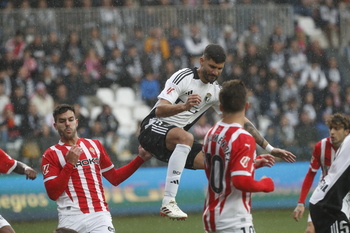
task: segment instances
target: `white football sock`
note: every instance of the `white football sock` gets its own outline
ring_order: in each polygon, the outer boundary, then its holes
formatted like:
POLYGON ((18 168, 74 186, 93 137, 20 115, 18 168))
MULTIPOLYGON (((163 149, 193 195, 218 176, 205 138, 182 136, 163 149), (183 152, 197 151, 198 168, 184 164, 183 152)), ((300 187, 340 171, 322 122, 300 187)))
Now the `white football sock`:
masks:
POLYGON ((175 199, 178 189, 180 183, 180 179, 185 166, 188 155, 191 149, 191 147, 187 145, 181 144, 177 144, 168 162, 168 165, 166 181, 165 185, 164 196, 162 204, 166 204, 175 199))

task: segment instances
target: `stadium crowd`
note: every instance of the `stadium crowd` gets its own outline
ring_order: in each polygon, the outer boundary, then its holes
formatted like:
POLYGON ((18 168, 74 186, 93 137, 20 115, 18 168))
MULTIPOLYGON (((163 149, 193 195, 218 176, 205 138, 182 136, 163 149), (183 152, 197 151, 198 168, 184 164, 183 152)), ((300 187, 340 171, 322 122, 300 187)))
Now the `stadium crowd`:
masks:
MULTIPOLYGON (((298 161, 310 159, 312 149, 315 143, 328 135, 328 128, 325 123, 327 117, 337 112, 342 112, 350 115, 350 87, 338 65, 337 57, 321 46, 317 39, 310 39, 300 27, 296 26, 293 36, 287 36, 279 24, 267 40, 263 38, 257 22, 251 22, 243 33, 236 33, 230 25, 222 25, 215 41, 207 36, 201 26, 194 24, 190 26, 188 33, 184 33, 183 28, 176 27, 164 28, 156 26, 146 33, 143 28, 135 26, 133 37, 129 38, 119 37, 117 28, 105 31, 104 28, 92 27, 83 39, 74 30, 64 38, 56 30, 48 30, 46 34, 34 34, 29 37, 24 30, 17 30, 14 36, 0 44, 0 127, 1 147, 6 151, 11 144, 19 153, 13 156, 33 166, 38 166, 41 155, 48 147, 58 141, 58 135, 52 127, 52 112, 55 106, 62 103, 72 104, 76 107, 79 124, 78 130, 81 137, 95 138, 101 140, 115 162, 120 162, 118 158, 121 152, 117 150, 119 123, 117 118, 113 113, 113 106, 104 103, 96 94, 99 88, 110 88, 114 91, 121 87, 129 87, 133 89, 142 103, 152 108, 167 78, 175 71, 181 68, 198 66, 199 57, 208 43, 217 43, 224 47, 227 52, 227 61, 219 82, 234 79, 242 79, 249 90, 249 99, 251 106, 246 115, 274 146, 288 150, 297 155, 298 161), (93 106, 103 106, 103 110, 95 117, 90 116, 93 106)), ((58 5, 61 1, 37 0, 38 6, 51 7, 82 7, 86 4, 95 7, 102 7, 99 3, 111 6, 114 1, 81 1, 65 0, 62 5, 58 5)), ((215 121, 215 116, 209 112, 191 130, 197 140, 201 140, 208 129, 215 121)), ((35 7, 31 1, 0 1, 2 8, 12 7, 25 8, 35 7)), ((137 129, 130 137, 126 150, 133 154, 137 153, 137 129)), ((163 1, 139 1, 143 4, 163 4, 163 1)), ((133 1, 123 1, 124 5, 133 1)))

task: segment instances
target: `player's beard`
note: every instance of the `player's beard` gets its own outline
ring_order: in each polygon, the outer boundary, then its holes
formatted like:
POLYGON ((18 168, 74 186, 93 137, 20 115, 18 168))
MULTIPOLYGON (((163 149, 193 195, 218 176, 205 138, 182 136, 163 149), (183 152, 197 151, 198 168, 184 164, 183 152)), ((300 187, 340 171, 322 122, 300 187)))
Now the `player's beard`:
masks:
POLYGON ((205 72, 204 77, 204 79, 208 82, 212 84, 214 82, 218 79, 218 76, 211 74, 210 74, 207 72, 205 72))
POLYGON ((59 133, 61 136, 62 137, 68 140, 70 140, 74 139, 74 138, 76 134, 76 129, 68 128, 72 131, 69 133, 68 132, 67 134, 66 129, 59 132, 59 133))

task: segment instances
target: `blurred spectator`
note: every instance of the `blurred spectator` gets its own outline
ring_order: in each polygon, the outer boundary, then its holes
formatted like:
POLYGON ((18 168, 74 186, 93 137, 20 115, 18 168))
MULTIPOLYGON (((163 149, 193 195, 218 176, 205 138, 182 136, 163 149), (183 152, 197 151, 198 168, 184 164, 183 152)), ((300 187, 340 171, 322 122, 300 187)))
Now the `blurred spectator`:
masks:
POLYGON ((312 92, 308 92, 304 97, 302 103, 300 111, 301 111, 308 114, 308 118, 313 122, 316 122, 317 118, 317 114, 315 106, 315 100, 314 96, 312 92))
POLYGON ((280 140, 278 133, 277 135, 276 128, 275 129, 274 125, 270 124, 267 128, 266 132, 264 136, 265 139, 269 142, 274 143, 272 144, 278 146, 276 147, 281 147, 281 138, 280 140))
POLYGON ((278 41, 274 41, 271 45, 272 49, 271 52, 268 53, 267 57, 267 61, 270 72, 272 72, 278 75, 278 82, 279 84, 283 82, 284 81, 282 81, 286 74, 285 69, 286 71, 286 56, 283 44, 282 43, 278 41))
POLYGON ((178 45, 174 45, 171 55, 169 59, 173 61, 175 68, 175 70, 178 70, 184 68, 189 67, 189 62, 188 57, 186 53, 186 51, 183 47, 178 45))
POLYGON ((324 72, 321 68, 319 61, 317 59, 313 59, 309 61, 311 64, 306 66, 302 71, 300 77, 299 83, 298 84, 300 88, 301 88, 306 85, 308 79, 310 79, 313 83, 314 81, 315 86, 318 90, 322 91, 327 87, 328 83, 327 79, 324 72))
POLYGON ((69 69, 70 71, 68 76, 63 79, 62 83, 67 86, 68 90, 68 96, 72 99, 77 100, 79 97, 81 93, 81 88, 82 78, 78 65, 74 63, 72 63, 69 67, 69 69))
POLYGON ((183 53, 187 55, 186 47, 185 44, 183 36, 181 31, 179 27, 178 27, 175 26, 171 28, 169 37, 168 38, 168 42, 170 50, 171 51, 170 56, 171 56, 177 46, 181 47, 183 52, 183 53))
POLYGON ((317 61, 322 68, 328 67, 327 66, 327 59, 326 52, 321 46, 319 40, 315 39, 313 39, 308 45, 306 49, 305 53, 310 63, 313 61, 317 61))
POLYGON ((284 114, 282 114, 280 118, 279 122, 276 127, 276 134, 279 139, 281 143, 280 147, 285 149, 293 153, 293 154, 297 154, 299 152, 296 143, 295 134, 295 130, 294 126, 290 123, 289 118, 284 114))
POLYGON ((328 46, 331 48, 337 47, 337 43, 340 38, 340 16, 339 10, 337 6, 334 2, 333 0, 322 0, 320 3, 319 7, 316 11, 317 15, 316 13, 313 17, 315 21, 317 26, 321 28, 325 34, 328 42, 328 46))
POLYGON ((152 43, 151 48, 147 53, 146 51, 144 55, 142 58, 142 65, 144 73, 148 72, 152 72, 155 77, 155 79, 159 79, 159 77, 164 65, 164 61, 161 50, 160 45, 158 40, 154 40, 152 43))
POLYGON ((35 81, 36 75, 37 77, 38 68, 38 64, 35 58, 33 58, 32 53, 32 51, 28 48, 27 47, 24 51, 23 56, 23 60, 22 58, 23 64, 23 66, 26 67, 29 73, 28 76, 32 77, 35 81))
POLYGON ((102 64, 101 63, 95 49, 91 48, 87 50, 86 56, 85 56, 83 65, 86 67, 86 70, 90 76, 97 80, 101 79, 102 64))
POLYGON ((285 110, 287 106, 287 102, 291 99, 295 99, 298 103, 300 100, 300 95, 298 87, 295 82, 295 78, 293 76, 289 75, 287 75, 285 79, 285 81, 282 85, 280 89, 280 95, 281 101, 284 107, 285 110))
POLYGON ((42 36, 38 34, 36 34, 32 43, 28 44, 27 48, 26 49, 30 50, 31 54, 31 55, 35 60, 37 64, 37 70, 38 72, 42 72, 44 67, 45 61, 45 52, 42 39, 42 36))
POLYGON ((45 84, 41 82, 40 82, 38 83, 37 83, 35 92, 31 98, 30 99, 30 105, 32 105, 36 106, 37 110, 40 115, 44 117, 52 114, 54 107, 54 101, 53 96, 50 95, 47 91, 45 84))
POLYGON ((59 84, 56 88, 55 94, 54 97, 54 104, 55 106, 61 104, 66 104, 73 105, 75 100, 71 99, 68 94, 68 90, 67 86, 63 84, 59 84))
POLYGON ((117 132, 119 125, 119 123, 115 116, 113 115, 111 107, 108 105, 104 104, 103 106, 102 104, 102 111, 101 113, 97 115, 95 122, 99 122, 100 123, 101 131, 104 136, 104 141, 108 147, 110 147, 117 136, 117 132))
POLYGON ((74 105, 76 120, 77 118, 79 123, 77 127, 78 134, 79 132, 80 137, 86 138, 90 137, 91 132, 90 127, 90 120, 91 120, 88 114, 86 115, 82 113, 82 108, 80 104, 79 103, 75 103, 74 105))
POLYGON ((43 117, 38 111, 38 110, 37 106, 33 104, 28 104, 27 114, 22 118, 21 122, 20 131, 22 138, 23 136, 26 142, 29 139, 33 139, 38 137, 40 133, 44 118, 43 117))
POLYGON ((160 27, 155 27, 150 30, 150 36, 145 39, 144 51, 147 53, 148 53, 154 50, 154 46, 157 45, 158 45, 160 51, 162 56, 162 59, 168 59, 170 56, 170 49, 169 45, 168 40, 164 35, 163 33, 163 29, 160 27))
POLYGON ((141 80, 144 74, 143 73, 143 69, 142 64, 141 57, 139 54, 135 45, 129 45, 126 52, 123 56, 124 64, 124 66, 127 72, 127 75, 124 80, 120 80, 122 81, 122 86, 131 87, 133 87, 134 84, 138 84, 141 80))
POLYGON ((7 41, 5 45, 5 49, 9 52, 11 52, 13 56, 13 59, 17 60, 22 59, 24 50, 26 46, 26 42, 25 41, 23 32, 18 30, 15 35, 15 36, 11 38, 7 41))
POLYGON ((112 0, 102 0, 101 3, 101 7, 97 8, 99 9, 100 18, 101 22, 100 21, 101 34, 104 41, 109 35, 110 30, 114 28, 115 27, 119 28, 121 27, 123 22, 121 14, 118 8, 114 7, 112 3, 112 0))
POLYGON ((221 81, 225 81, 233 79, 245 80, 245 78, 243 70, 240 64, 233 64, 232 70, 231 73, 228 73, 227 76, 221 77, 224 79, 221 81))
POLYGON ((306 112, 301 112, 300 115, 300 121, 298 125, 296 126, 295 131, 295 137, 297 141, 299 148, 300 152, 295 154, 299 154, 298 155, 299 162, 300 161, 310 160, 313 148, 315 144, 319 138, 318 133, 315 126, 315 123, 309 118, 309 114, 306 112))
POLYGON ((152 72, 147 72, 149 73, 146 73, 140 84, 141 96, 142 100, 144 100, 147 105, 151 107, 153 107, 156 102, 157 102, 158 98, 157 99, 159 92, 160 94, 160 85, 159 81, 156 77, 152 72))
POLYGON ((25 92, 25 95, 29 98, 31 97, 35 90, 35 83, 31 76, 30 77, 30 73, 28 70, 25 66, 21 66, 18 71, 17 75, 14 77, 13 81, 12 86, 22 86, 25 92))
POLYGON ((43 35, 45 35, 49 33, 49 31, 57 29, 55 12, 51 9, 47 7, 47 0, 38 0, 38 9, 36 12, 36 22, 38 22, 38 25, 36 25, 38 31, 42 32, 43 35))
POLYGON ((5 87, 3 82, 1 80, 0 82, 0 115, 2 115, 4 110, 5 106, 10 103, 10 98, 6 95, 5 91, 5 87))
MULTIPOLYGON (((1 148, 6 151, 7 149, 7 143, 10 142, 14 142, 20 146, 22 144, 18 143, 23 139, 21 139, 20 128, 21 122, 20 124, 20 119, 15 117, 13 105, 10 103, 5 106, 3 113, 0 117, 0 129, 2 146, 1 148)), ((15 149, 19 150, 19 147, 15 149)))
POLYGON ((21 118, 27 114, 27 110, 29 105, 29 100, 27 96, 25 95, 24 90, 22 86, 15 86, 10 100, 14 107, 14 111, 15 115, 17 115, 21 118))
POLYGON ((126 73, 124 65, 124 63, 121 50, 117 47, 116 47, 112 49, 110 58, 107 60, 106 67, 106 71, 105 80, 100 81, 104 83, 100 86, 110 87, 111 84, 115 84, 122 85, 123 80, 128 78, 125 77, 126 73))
POLYGON ((306 50, 310 42, 310 38, 309 37, 300 26, 296 26, 295 29, 294 33, 291 39, 289 40, 296 40, 300 50, 304 53, 306 50))
POLYGON ((326 89, 326 93, 332 98, 332 100, 334 107, 334 111, 336 112, 340 111, 342 103, 342 98, 341 87, 339 83, 331 81, 327 87, 326 89))
POLYGON ((347 115, 350 116, 350 93, 347 93, 344 98, 344 100, 342 104, 342 107, 341 112, 343 112, 347 115))
MULTIPOLYGON (((58 134, 53 131, 52 131, 51 127, 46 124, 42 124, 39 136, 36 138, 40 151, 40 155, 42 155, 45 151, 46 150, 53 145, 58 143, 59 139, 59 138, 58 134)), ((80 125, 80 120, 79 123, 80 125)))
POLYGON ((243 49, 244 49, 242 41, 240 41, 237 34, 233 29, 231 25, 224 25, 224 26, 220 35, 218 36, 217 43, 221 45, 225 50, 228 54, 230 54, 234 55, 234 57, 238 56, 239 57, 243 56, 243 49))
POLYGON ((246 72, 248 71, 248 67, 254 64, 260 69, 264 67, 266 67, 266 58, 260 53, 258 53, 258 51, 257 46, 253 43, 249 43, 247 44, 246 45, 246 52, 242 60, 242 67, 244 72, 246 72))
POLYGON ((97 59, 101 62, 105 59, 105 53, 106 55, 104 44, 104 42, 100 36, 100 34, 98 28, 95 28, 95 27, 90 30, 90 38, 89 36, 86 40, 86 45, 84 46, 89 52, 92 48, 95 51, 97 59))
POLYGON ((134 26, 133 33, 129 39, 128 37, 127 48, 128 48, 131 46, 135 46, 138 53, 141 54, 144 52, 144 47, 145 43, 144 32, 142 28, 143 27, 138 26, 134 26))
POLYGON ((199 62, 198 58, 202 55, 205 48, 210 42, 205 33, 205 32, 201 31, 198 25, 196 24, 191 24, 189 27, 189 32, 184 36, 184 40, 187 52, 190 57, 192 65, 193 64, 197 64, 199 62))
POLYGON ((172 74, 176 72, 177 69, 176 69, 174 61, 171 59, 165 61, 164 67, 161 72, 159 80, 161 88, 162 87, 164 86, 167 79, 171 77, 172 74))
POLYGON ((292 40, 289 47, 287 51, 287 59, 286 57, 287 68, 286 70, 292 74, 294 78, 299 79, 301 73, 308 63, 307 57, 306 56, 302 51, 302 50, 299 45, 297 40, 292 40))
POLYGON ((268 116, 270 120, 275 121, 279 119, 279 114, 281 113, 282 105, 279 94, 279 89, 278 84, 276 79, 270 79, 268 82, 268 86, 266 90, 262 92, 260 97, 261 101, 260 105, 261 107, 261 113, 266 116, 268 116))
POLYGON ((95 106, 103 105, 102 104, 102 102, 96 95, 98 87, 99 87, 96 80, 92 78, 86 70, 84 67, 81 71, 82 77, 80 97, 79 97, 78 101, 83 107, 87 108, 90 113, 91 109, 95 106))
POLYGON ((325 74, 328 81, 329 82, 334 82, 340 85, 344 84, 343 83, 343 78, 341 73, 339 69, 337 60, 335 57, 331 57, 329 58, 328 59, 328 65, 326 69, 325 70, 325 74))
POLYGON ((72 60, 78 64, 80 64, 83 60, 84 53, 84 49, 80 38, 77 32, 73 31, 68 36, 65 42, 64 43, 62 51, 62 59, 65 60, 71 59, 72 60))
POLYGON ((260 101, 259 99, 254 92, 250 89, 248 89, 247 92, 247 100, 249 103, 249 107, 246 111, 246 117, 257 127, 259 127, 259 120, 258 118, 261 114, 260 105, 260 101))
POLYGON ((52 30, 47 34, 47 38, 43 44, 43 48, 45 52, 45 56, 47 57, 53 53, 51 52, 57 51, 61 51, 62 47, 62 46, 59 40, 57 32, 52 30))
POLYGON ((294 127, 299 124, 299 104, 296 99, 293 98, 288 100, 286 110, 285 108, 284 113, 283 115, 288 119, 288 123, 293 127, 294 127))
POLYGON ((272 46, 274 42, 278 42, 282 44, 283 49, 286 48, 287 44, 287 36, 283 31, 283 27, 280 25, 276 25, 271 35, 269 36, 268 43, 269 46, 272 46))
POLYGON ((118 49, 121 53, 126 49, 125 43, 123 39, 121 34, 118 33, 118 29, 117 28, 110 30, 110 35, 107 39, 105 44, 106 58, 109 59, 110 59, 114 50, 114 49, 118 49))
POLYGON ((322 139, 330 136, 329 128, 326 123, 328 118, 330 117, 330 114, 326 111, 327 112, 323 112, 321 117, 320 118, 316 123, 316 127, 319 137, 320 140, 322 140, 322 139))
MULTIPOLYGON (((53 78, 53 80, 55 80, 62 76, 63 72, 64 64, 62 61, 61 56, 62 58, 60 50, 53 50, 51 54, 50 55, 50 59, 47 59, 46 67, 50 69, 50 72, 53 78)), ((68 58, 67 59, 68 61, 68 58)))
POLYGON ((257 48, 258 52, 264 52, 265 49, 264 48, 265 43, 264 38, 257 23, 253 22, 249 25, 249 26, 247 30, 243 32, 243 34, 241 40, 243 40, 245 44, 254 44, 257 48))
POLYGON ((25 41, 28 43, 32 42, 33 38, 33 35, 35 31, 36 23, 36 18, 33 10, 29 0, 22 0, 20 4, 20 6, 21 14, 18 15, 19 19, 19 25, 18 25, 20 29, 21 30, 26 34, 25 41))
POLYGON ((263 77, 260 77, 259 72, 258 74, 259 69, 256 64, 251 64, 248 68, 247 72, 243 80, 248 88, 253 90, 253 91, 256 95, 260 95, 264 90, 264 84, 265 86, 267 82, 268 81, 261 78, 263 77))
POLYGON ((9 76, 7 71, 6 66, 4 63, 4 61, 0 59, 0 82, 2 82, 4 86, 4 93, 8 96, 10 96, 12 92, 12 87, 11 80, 10 76, 9 76))

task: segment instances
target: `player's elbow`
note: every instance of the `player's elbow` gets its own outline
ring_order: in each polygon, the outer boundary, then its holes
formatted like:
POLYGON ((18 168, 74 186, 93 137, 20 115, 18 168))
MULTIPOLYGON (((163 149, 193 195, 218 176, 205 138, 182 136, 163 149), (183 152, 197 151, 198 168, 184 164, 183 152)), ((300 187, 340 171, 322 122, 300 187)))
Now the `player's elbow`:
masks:
POLYGON ((60 195, 55 194, 51 193, 47 192, 49 193, 47 193, 49 198, 54 201, 57 201, 60 196, 60 195))

